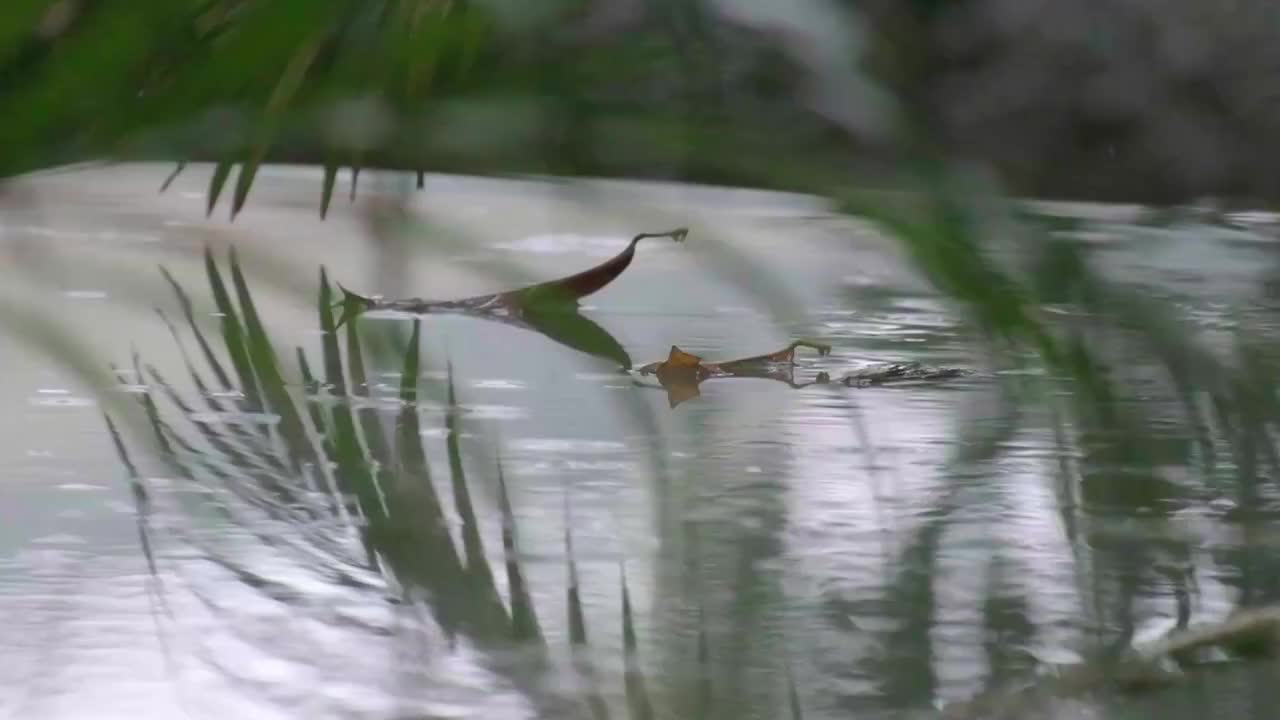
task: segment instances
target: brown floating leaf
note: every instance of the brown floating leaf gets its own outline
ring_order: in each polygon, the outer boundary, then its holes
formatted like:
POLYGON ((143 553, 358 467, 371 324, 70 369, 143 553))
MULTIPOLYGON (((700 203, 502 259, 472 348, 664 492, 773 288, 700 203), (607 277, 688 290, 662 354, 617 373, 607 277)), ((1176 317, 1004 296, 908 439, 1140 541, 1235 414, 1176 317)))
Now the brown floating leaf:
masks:
POLYGON ((716 363, 710 363, 673 345, 666 360, 645 365, 639 369, 641 375, 656 375, 663 388, 667 390, 669 402, 672 408, 689 399, 699 396, 698 386, 707 379, 732 377, 750 377, 776 380, 797 388, 828 382, 827 373, 820 373, 812 383, 797 384, 794 380, 795 352, 800 347, 813 348, 821 357, 831 352, 828 345, 799 340, 776 352, 716 363))
POLYGON ((684 351, 673 345, 670 351, 669 357, 667 361, 660 363, 658 369, 674 370, 679 369, 698 368, 702 363, 702 358, 684 351))

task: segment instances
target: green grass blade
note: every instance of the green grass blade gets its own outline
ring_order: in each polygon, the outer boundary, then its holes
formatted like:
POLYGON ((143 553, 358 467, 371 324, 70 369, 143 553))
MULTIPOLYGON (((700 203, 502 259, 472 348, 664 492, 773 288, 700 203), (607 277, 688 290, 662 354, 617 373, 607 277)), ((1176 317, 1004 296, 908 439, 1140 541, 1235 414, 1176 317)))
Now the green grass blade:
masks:
POLYGON ((251 462, 219 432, 213 429, 212 423, 194 419, 196 411, 161 374, 156 367, 148 365, 146 369, 150 382, 157 386, 164 392, 165 396, 178 410, 181 414, 189 419, 206 440, 214 451, 223 455, 236 466, 251 470, 251 462))
POLYGON ((497 472, 500 511, 502 516, 502 536, 505 560, 510 596, 513 638, 518 642, 545 643, 536 615, 528 587, 517 556, 516 525, 501 464, 499 463, 497 472))
POLYGON ((572 523, 569 510, 568 495, 566 494, 564 515, 565 523, 564 541, 567 567, 567 606, 570 641, 574 667, 578 674, 586 683, 586 700, 592 717, 596 720, 606 720, 609 716, 608 706, 599 690, 595 668, 588 654, 588 644, 584 610, 581 598, 580 585, 573 544, 572 523))
MULTIPOLYGON (((389 471, 392 467, 390 449, 377 410, 366 403, 357 411, 362 436, 371 456, 381 467, 389 471)), ((347 354, 347 364, 350 376, 351 394, 355 397, 366 400, 371 396, 364 364, 364 353, 357 318, 352 318, 346 326, 347 354)))
POLYGON ((164 278, 175 292, 184 317, 196 338, 202 354, 223 390, 229 390, 233 387, 229 377, 213 350, 195 318, 194 307, 190 297, 167 269, 161 265, 160 272, 164 278))
POLYGON ((420 322, 415 321, 403 362, 400 392, 402 407, 396 422, 396 487, 392 489, 391 516, 387 527, 396 545, 384 548, 397 571, 405 574, 404 579, 430 591, 434 597, 439 620, 449 633, 464 630, 485 644, 498 639, 489 628, 475 622, 472 608, 468 607, 463 566, 446 524, 442 506, 431 479, 422 439, 417 403, 420 368, 420 322))
POLYGON ((624 568, 620 573, 620 579, 622 599, 622 623, 624 654, 624 676, 626 699, 632 720, 652 720, 654 713, 638 656, 638 645, 635 631, 632 607, 624 568))
MULTIPOLYGON (((388 527, 388 507, 382 492, 378 488, 370 460, 359 440, 346 391, 343 366, 330 300, 332 293, 324 268, 320 272, 317 307, 322 335, 322 351, 325 369, 325 382, 331 394, 337 397, 338 402, 330 406, 326 428, 324 448, 327 458, 337 466, 337 486, 341 492, 355 498, 361 513, 368 524, 360 530, 371 559, 390 544, 394 550, 394 534, 388 527)), ((403 574, 405 570, 399 567, 398 572, 403 574)))
POLYGON ((704 605, 700 603, 698 616, 697 659, 699 676, 698 681, 698 696, 697 700, 700 710, 699 717, 712 717, 713 689, 708 631, 704 605))
POLYGON ((307 403, 313 425, 321 438, 327 438, 328 433, 327 425, 322 406, 317 398, 320 388, 320 384, 313 374, 306 354, 302 347, 297 347, 296 352, 297 361, 307 397, 307 403))
POLYGON ((161 185, 159 191, 160 193, 164 193, 184 170, 187 164, 185 161, 179 161, 174 169, 166 178, 161 185))
POLYGON ((241 164, 234 190, 231 211, 232 220, 239 214, 243 207, 255 178, 259 166, 265 153, 265 148, 252 151, 247 159, 241 164))
POLYGON ((803 711, 796 685, 794 676, 790 662, 786 661, 786 672, 788 691, 788 696, 791 718, 793 720, 803 720, 803 711))
POLYGON ((159 578, 158 569, 150 537, 149 518, 151 514, 151 500, 141 476, 131 458, 120 434, 115 424, 108 413, 104 412, 102 415, 118 457, 126 470, 134 503, 139 542, 150 572, 153 577, 159 578))
POLYGON ((246 344, 244 330, 240 322, 238 313, 230 298, 211 250, 206 246, 205 253, 206 272, 217 310, 221 319, 221 328, 224 344, 238 378, 240 391, 245 395, 247 408, 252 412, 262 412, 263 405, 246 344))
POLYGON ((317 309, 319 314, 325 372, 325 382, 332 393, 339 396, 346 396, 346 380, 343 370, 335 323, 332 312, 333 304, 333 296, 326 269, 322 267, 320 271, 317 309))
POLYGON ((523 308, 522 319, 538 332, 554 341, 581 352, 613 361, 626 370, 632 368, 632 361, 625 349, 609 332, 588 318, 580 314, 576 306, 562 305, 557 306, 551 305, 542 306, 532 305, 523 308))
POLYGON ((448 373, 448 404, 445 417, 446 431, 446 444, 455 508, 462 521, 461 533, 465 554, 465 569, 477 622, 489 632, 505 635, 507 630, 512 627, 513 620, 503 603, 486 556, 480 534, 478 521, 467 483, 459 441, 459 415, 451 364, 448 373))
POLYGON ((564 539, 567 569, 567 604, 570 640, 572 646, 585 648, 587 644, 587 633, 583 608, 581 599, 579 577, 573 547, 572 531, 566 507, 566 519, 564 539))
POLYGON ((206 215, 211 216, 217 201, 229 177, 231 171, 235 164, 234 160, 226 159, 222 159, 217 162, 210 183, 207 196, 207 200, 206 215))
POLYGON ((329 209, 335 187, 337 175, 339 167, 337 163, 331 159, 327 159, 324 164, 320 213, 321 220, 325 218, 329 209))
POLYGON ((243 208, 259 167, 266 156, 282 121, 282 117, 296 96, 320 48, 322 35, 318 34, 298 47, 282 73, 264 108, 262 123, 250 154, 242 166, 237 180, 231 214, 233 219, 243 208))
MULTIPOLYGON (((158 315, 169 330, 198 396, 203 399, 203 405, 208 411, 221 414, 227 412, 229 407, 235 409, 235 403, 216 398, 201 374, 192 361, 178 333, 177 327, 171 322, 163 311, 156 310, 158 315)), ((239 450, 254 457, 263 467, 281 472, 285 471, 285 465, 267 443, 261 437, 233 422, 226 434, 226 442, 235 441, 236 452, 230 453, 234 462, 239 450)), ((190 417, 191 409, 184 403, 179 403, 180 409, 190 417)))
POLYGON ((299 413, 280 373, 274 347, 260 319, 234 248, 230 252, 230 264, 233 282, 244 322, 248 354, 255 375, 272 410, 281 417, 279 426, 291 458, 295 464, 317 461, 316 453, 307 435, 299 413))

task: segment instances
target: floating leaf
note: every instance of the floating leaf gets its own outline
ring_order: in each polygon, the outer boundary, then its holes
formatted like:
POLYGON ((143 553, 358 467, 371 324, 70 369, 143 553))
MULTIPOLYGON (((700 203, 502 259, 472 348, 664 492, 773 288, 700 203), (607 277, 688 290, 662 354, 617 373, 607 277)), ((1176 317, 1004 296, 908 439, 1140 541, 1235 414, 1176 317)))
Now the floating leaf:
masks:
POLYGON ((700 395, 698 386, 704 381, 715 378, 746 377, 776 380, 785 383, 794 388, 801 388, 827 382, 827 374, 821 373, 814 382, 797 384, 794 380, 795 352, 800 346, 815 349, 821 357, 829 354, 831 346, 799 340, 776 352, 717 363, 708 362, 673 345, 666 360, 647 364, 637 371, 642 375, 655 375, 668 394, 669 404, 673 408, 685 401, 700 395))
POLYGON ((668 236, 680 243, 687 235, 687 229, 679 228, 671 231, 656 233, 642 233, 634 237, 625 249, 612 258, 592 268, 567 277, 505 292, 470 297, 458 300, 432 301, 416 298, 393 300, 376 300, 356 294, 344 288, 345 292, 369 310, 387 310, 419 314, 444 313, 448 312, 490 314, 500 310, 520 310, 533 305, 572 303, 601 289, 618 277, 632 262, 639 239, 668 236))
POLYGON ((500 293, 471 297, 458 300, 432 301, 416 298, 393 300, 376 300, 353 292, 339 285, 344 294, 342 324, 356 313, 373 310, 386 310, 418 314, 462 314, 503 323, 536 332, 575 350, 612 360, 624 368, 631 368, 631 358, 613 336, 577 311, 577 301, 603 288, 619 276, 632 262, 638 242, 644 238, 667 237, 682 242, 688 233, 684 227, 672 231, 639 234, 616 256, 592 268, 567 277, 500 293))

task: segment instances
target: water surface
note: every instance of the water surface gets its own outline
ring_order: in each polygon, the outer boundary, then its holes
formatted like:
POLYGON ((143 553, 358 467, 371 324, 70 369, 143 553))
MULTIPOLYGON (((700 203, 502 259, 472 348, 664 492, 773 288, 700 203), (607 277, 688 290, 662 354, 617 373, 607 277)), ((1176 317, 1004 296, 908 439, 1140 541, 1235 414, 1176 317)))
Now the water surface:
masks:
MULTIPOLYGON (((430 595, 415 594, 384 562, 369 559, 349 514, 229 523, 194 488, 226 488, 254 477, 213 446, 198 445, 211 466, 201 478, 174 477, 145 433, 125 432, 155 508, 143 523, 155 572, 140 544, 139 508, 101 417, 101 396, 35 350, 11 339, 1 347, 0 488, 0 607, 8 639, 0 653, 0 708, 17 717, 534 717, 582 690, 568 660, 566 528, 571 531, 597 688, 615 717, 626 713, 620 574, 626 572, 646 690, 659 717, 784 717, 790 676, 806 717, 897 717, 931 710, 1131 637, 1159 633, 1188 608, 1197 620, 1219 618, 1242 599, 1260 603, 1276 593, 1266 518, 1239 519, 1236 496, 1181 465, 1165 467, 1161 483, 1130 483, 1125 492, 1100 493, 1065 466, 1046 417, 1024 415, 1010 428, 1004 391, 959 313, 910 272, 887 240, 803 197, 683 186, 597 184, 584 189, 542 182, 435 177, 411 197, 412 225, 395 218, 402 178, 363 179, 359 199, 318 220, 319 172, 265 168, 247 208, 234 222, 204 215, 207 168, 190 168, 164 195, 156 192, 167 168, 133 166, 52 173, 24 180, 0 216, 3 302, 40 313, 96 352, 89 364, 129 367, 134 350, 189 397, 194 390, 158 307, 181 327, 181 309, 156 266, 162 263, 195 299, 197 315, 219 342, 201 253, 235 247, 297 397, 307 396, 291 357, 300 345, 317 364, 323 337, 314 314, 318 270, 359 291, 449 299, 575 272, 615 254, 635 232, 689 226, 688 243, 651 242, 616 282, 584 301, 581 314, 613 335, 637 365, 666 357, 672 344, 713 361, 770 352, 801 336, 833 345, 827 358, 801 350, 798 383, 883 362, 914 361, 979 370, 973 378, 896 387, 791 386, 768 379, 714 379, 674 409, 657 383, 523 329, 472 318, 433 316, 422 319, 423 385, 437 388, 451 366, 461 411, 458 432, 479 531, 497 588, 507 598, 497 468, 500 462, 515 521, 517 554, 552 660, 548 671, 520 650, 498 651, 474 634, 450 637, 430 595)), ((1264 319, 1277 219, 1263 214, 1155 219, 1142 208, 1048 205, 1041 211, 1079 221, 1073 239, 1094 246, 1108 272, 1141 283, 1191 314, 1208 338, 1226 334, 1242 314, 1264 319)), ((1277 699, 1253 667, 1221 672, 1163 693, 1047 706, 1047 716, 1264 716, 1277 699)), ((399 337, 393 353, 368 360, 369 399, 319 398, 364 410, 390 431, 400 413, 401 355, 411 318, 363 318, 364 329, 399 337)), ((452 501, 443 397, 429 392, 411 407, 452 535, 460 546, 465 520, 452 501)), ((146 372, 109 391, 119 398, 164 391, 146 372)), ((224 429, 280 420, 235 414, 195 418, 224 429)))

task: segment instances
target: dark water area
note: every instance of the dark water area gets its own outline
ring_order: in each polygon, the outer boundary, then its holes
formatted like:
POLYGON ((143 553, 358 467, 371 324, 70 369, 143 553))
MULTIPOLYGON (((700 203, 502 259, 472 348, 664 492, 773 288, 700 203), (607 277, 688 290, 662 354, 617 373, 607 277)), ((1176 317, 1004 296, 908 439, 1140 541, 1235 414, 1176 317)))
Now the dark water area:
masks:
MULTIPOLYGON (((1127 643, 1277 598, 1276 491, 1267 481, 1243 489, 1230 462, 1205 470, 1174 449, 1148 473, 1089 465, 1059 444, 1051 412, 1032 404, 1012 413, 1016 374, 1001 373, 953 307, 910 270, 890 240, 806 197, 689 186, 606 183, 578 186, 434 176, 409 198, 412 221, 393 202, 409 180, 376 176, 318 220, 319 171, 265 167, 251 202, 234 223, 204 216, 205 169, 191 168, 161 195, 159 165, 51 173, 23 180, 0 213, 0 300, 52 328, 95 351, 85 364, 115 381, 96 387, 16 340, 0 345, 0 508, 1 712, 16 717, 470 718, 591 717, 768 718, 933 717, 941 707, 1127 643), (455 315, 373 313, 358 319, 361 367, 353 365, 349 327, 328 333, 317 311, 318 277, 369 294, 459 298, 574 273, 614 256, 636 232, 688 226, 688 241, 644 243, 618 280, 583 300, 579 313, 639 366, 668 358, 672 345, 712 362, 771 353, 800 338, 831 346, 826 356, 802 347, 784 376, 715 377, 679 390, 523 326, 455 315), (227 252, 232 247, 278 361, 279 383, 241 384, 202 254, 209 247, 241 320, 248 324, 227 252), (813 381, 901 361, 973 371, 944 381, 859 388, 813 381), (150 397, 157 415, 139 424, 118 421, 129 467, 115 447, 102 415, 150 397), (193 300, 192 315, 233 386, 221 388, 160 265, 193 300), (273 387, 285 392, 295 416, 271 406, 273 387)), ((1209 344, 1227 341, 1241 322, 1271 332, 1280 215, 1188 209, 1170 215, 1135 206, 1044 204, 1031 207, 1093 252, 1099 266, 1186 313, 1209 344)), ((1278 705, 1272 664, 1230 663, 1155 692, 1048 699, 1034 710, 1042 717, 1269 717, 1278 705)), ((1182 408, 1154 393, 1143 402, 1152 416, 1179 418, 1182 408)), ((1134 366, 1123 377, 1138 386, 1157 370, 1134 366)))

